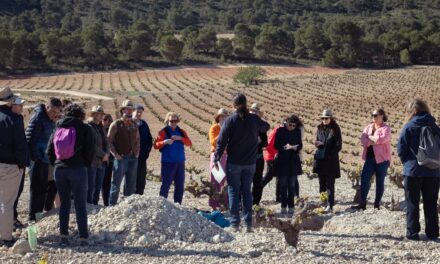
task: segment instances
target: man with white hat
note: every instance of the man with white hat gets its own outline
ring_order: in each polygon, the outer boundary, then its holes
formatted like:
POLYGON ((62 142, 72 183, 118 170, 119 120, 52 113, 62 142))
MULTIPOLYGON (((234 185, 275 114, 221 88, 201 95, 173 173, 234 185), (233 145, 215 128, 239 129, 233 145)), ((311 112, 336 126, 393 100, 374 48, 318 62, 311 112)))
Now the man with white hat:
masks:
MULTIPOLYGON (((25 227, 18 219, 18 211, 17 213, 18 202, 22 193, 24 186, 25 173, 25 169, 23 169, 23 171, 19 188, 17 197, 14 204, 14 228, 16 229, 25 227)), ((23 123, 23 115, 22 117, 23 107, 25 102, 26 101, 19 97, 16 97, 12 104, 12 106, 11 110, 21 118, 21 119, 23 123)), ((26 147, 26 162, 25 167, 28 167, 30 162, 29 153, 28 155, 27 145, 26 147)))
POLYGON ((13 246, 14 242, 12 235, 13 227, 13 208, 15 199, 16 199, 20 183, 20 177, 26 164, 26 144, 23 120, 11 110, 13 103, 17 97, 9 88, 2 88, 0 91, 0 134, 2 135, 0 138, 0 222, 0 237, 2 244, 8 247, 13 246))
POLYGON ((111 186, 110 195, 110 205, 116 205, 118 198, 122 180, 125 175, 125 181, 124 196, 129 196, 135 193, 136 189, 138 159, 140 150, 140 138, 138 126, 133 120, 132 117, 134 106, 133 102, 130 100, 124 100, 120 109, 121 118, 115 121, 110 125, 108 133, 108 141, 111 154, 115 157, 114 164, 114 174, 111 186))

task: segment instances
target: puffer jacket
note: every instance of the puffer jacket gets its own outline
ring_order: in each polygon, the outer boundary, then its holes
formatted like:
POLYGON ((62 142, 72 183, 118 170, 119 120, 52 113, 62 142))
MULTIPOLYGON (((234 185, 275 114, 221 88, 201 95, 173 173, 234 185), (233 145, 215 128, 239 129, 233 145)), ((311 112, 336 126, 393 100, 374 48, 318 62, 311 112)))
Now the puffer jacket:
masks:
POLYGON ((25 133, 27 142, 29 147, 30 157, 32 161, 40 160, 45 163, 49 163, 46 151, 50 137, 53 132, 55 127, 55 123, 51 120, 49 118, 46 111, 46 106, 43 104, 38 104, 35 108, 25 133))

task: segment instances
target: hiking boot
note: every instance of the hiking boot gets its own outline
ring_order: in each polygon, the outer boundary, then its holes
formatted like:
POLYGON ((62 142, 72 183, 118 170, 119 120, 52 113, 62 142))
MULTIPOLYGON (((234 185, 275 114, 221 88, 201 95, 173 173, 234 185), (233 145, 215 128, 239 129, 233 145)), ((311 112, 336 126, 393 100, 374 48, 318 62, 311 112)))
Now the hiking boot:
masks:
POLYGON ((294 214, 294 207, 289 207, 287 213, 287 214, 292 215, 294 214))
POLYGON ((416 234, 414 235, 406 236, 405 240, 408 241, 420 241, 420 238, 418 234, 416 234))
POLYGON ((25 225, 22 223, 17 219, 15 220, 13 226, 14 224, 14 231, 18 230, 16 229, 21 229, 25 228, 25 225))
POLYGON ((287 208, 285 207, 281 207, 280 212, 280 214, 285 215, 283 214, 287 214, 287 208))
POLYGON ((375 203, 374 205, 374 209, 380 210, 380 203, 375 203))

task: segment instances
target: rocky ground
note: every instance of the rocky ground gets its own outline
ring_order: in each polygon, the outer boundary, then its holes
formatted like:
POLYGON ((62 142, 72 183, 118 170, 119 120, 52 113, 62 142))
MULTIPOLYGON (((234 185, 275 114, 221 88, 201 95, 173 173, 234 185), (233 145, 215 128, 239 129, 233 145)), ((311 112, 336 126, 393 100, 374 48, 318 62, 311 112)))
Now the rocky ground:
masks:
MULTIPOLYGON (((244 263, 285 263, 295 261, 305 263, 440 263, 440 243, 429 241, 422 235, 422 241, 418 242, 407 241, 403 239, 405 231, 405 212, 372 209, 372 204, 365 212, 353 212, 350 208, 354 193, 350 182, 344 177, 336 181, 337 203, 334 213, 326 216, 326 223, 321 231, 301 231, 298 247, 294 248, 286 244, 282 233, 274 228, 264 227, 256 227, 254 233, 228 233, 194 213, 194 208, 207 209, 207 198, 195 199, 189 194, 185 194, 183 207, 177 206, 158 197, 159 183, 148 183, 144 197, 135 196, 123 199, 117 207, 105 208, 101 206, 90 206, 89 228, 91 232, 90 245, 85 248, 78 245, 75 218, 71 216, 71 246, 61 246, 57 231, 58 220, 55 211, 48 214, 37 224, 39 230, 38 247, 35 251, 23 255, 13 254, 5 248, 0 248, 0 263, 34 263, 47 257, 49 263, 244 263)), ((306 177, 300 176, 301 196, 314 200, 319 200, 317 179, 310 180, 306 177)), ((273 201, 274 195, 274 181, 265 190, 262 203, 264 208, 279 209, 273 201)), ((392 197, 395 199, 403 197, 402 189, 398 189, 387 182, 384 202, 390 202, 392 197)), ((20 205, 20 217, 25 220, 28 195, 27 191, 22 197, 20 205)), ((370 200, 374 197, 374 188, 371 189, 370 200)), ((16 236, 26 237, 24 231, 16 236)), ((423 212, 421 222, 423 231, 423 212)))

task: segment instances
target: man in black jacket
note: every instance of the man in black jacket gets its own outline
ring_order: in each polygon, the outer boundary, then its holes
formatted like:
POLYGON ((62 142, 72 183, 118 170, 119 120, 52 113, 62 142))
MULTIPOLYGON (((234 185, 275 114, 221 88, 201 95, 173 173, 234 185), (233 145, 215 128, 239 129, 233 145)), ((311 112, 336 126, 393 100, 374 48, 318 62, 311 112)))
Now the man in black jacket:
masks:
POLYGON ((26 142, 24 132, 24 125, 22 120, 19 115, 13 113, 11 109, 13 100, 17 98, 8 87, 0 90, 0 174, 0 209, 0 236, 5 246, 10 247, 14 244, 12 235, 13 227, 13 207, 19 188, 21 176, 26 163, 26 142))
POLYGON ((45 153, 50 137, 55 127, 55 121, 60 114, 62 107, 62 103, 60 99, 51 97, 46 105, 42 104, 37 105, 35 108, 26 130, 26 138, 28 143, 30 155, 32 162, 29 173, 30 177, 30 191, 29 214, 29 221, 35 221, 35 214, 43 211, 48 186, 49 162, 46 154, 45 153))
POLYGON ((225 120, 220 132, 215 153, 215 166, 218 167, 218 163, 221 159, 222 155, 226 148, 228 153, 227 170, 226 174, 228 185, 229 204, 231 215, 231 223, 232 231, 238 231, 240 222, 239 208, 240 198, 242 195, 244 217, 247 232, 252 232, 252 196, 251 187, 256 168, 257 152, 259 143, 258 138, 261 133, 266 133, 270 127, 268 123, 264 121, 258 116, 254 114, 250 114, 247 108, 247 98, 242 94, 238 94, 234 97, 233 102, 236 112, 225 120))

